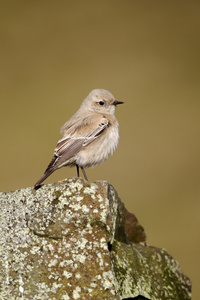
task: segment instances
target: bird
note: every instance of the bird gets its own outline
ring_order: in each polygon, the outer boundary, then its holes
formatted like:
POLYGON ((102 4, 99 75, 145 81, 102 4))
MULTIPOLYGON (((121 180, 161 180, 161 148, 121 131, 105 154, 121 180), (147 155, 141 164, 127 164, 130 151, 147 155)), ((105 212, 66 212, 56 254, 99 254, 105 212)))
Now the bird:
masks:
POLYGON ((79 109, 61 128, 62 137, 58 142, 52 159, 41 178, 35 183, 34 188, 36 189, 40 187, 42 182, 55 171, 60 168, 66 166, 76 166, 77 171, 77 175, 79 178, 79 169, 80 167, 86 181, 88 181, 84 168, 93 167, 105 161, 113 152, 118 145, 119 137, 119 124, 114 114, 116 106, 125 102, 116 100, 112 93, 104 89, 93 89, 83 101, 79 109))

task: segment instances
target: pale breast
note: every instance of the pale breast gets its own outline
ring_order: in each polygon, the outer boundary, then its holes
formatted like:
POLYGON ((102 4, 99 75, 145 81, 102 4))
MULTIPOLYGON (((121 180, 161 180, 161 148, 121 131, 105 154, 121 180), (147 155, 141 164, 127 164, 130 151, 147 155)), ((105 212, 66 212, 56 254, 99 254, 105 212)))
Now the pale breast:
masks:
POLYGON ((105 161, 113 152, 117 146, 119 140, 119 136, 118 123, 115 117, 114 119, 111 126, 110 124, 103 134, 96 139, 90 144, 88 145, 75 156, 76 162, 79 166, 86 167, 94 166, 99 164, 105 161))

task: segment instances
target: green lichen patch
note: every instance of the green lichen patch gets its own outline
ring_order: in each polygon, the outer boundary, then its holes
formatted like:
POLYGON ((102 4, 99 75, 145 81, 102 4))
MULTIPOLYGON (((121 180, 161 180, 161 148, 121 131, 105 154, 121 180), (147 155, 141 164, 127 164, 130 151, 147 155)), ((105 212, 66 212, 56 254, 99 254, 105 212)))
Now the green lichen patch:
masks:
POLYGON ((191 285, 190 281, 181 271, 176 261, 164 250, 153 247, 143 246, 139 244, 135 244, 129 245, 115 241, 113 245, 111 253, 113 268, 115 275, 116 288, 119 294, 125 298, 141 296, 154 300, 160 299, 181 300, 186 300, 191 299, 191 285))

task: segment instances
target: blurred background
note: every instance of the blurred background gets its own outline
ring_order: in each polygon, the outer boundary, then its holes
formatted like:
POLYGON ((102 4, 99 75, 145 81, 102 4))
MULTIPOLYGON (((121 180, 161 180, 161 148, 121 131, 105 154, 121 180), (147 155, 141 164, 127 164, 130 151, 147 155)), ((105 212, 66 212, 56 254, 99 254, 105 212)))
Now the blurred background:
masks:
MULTIPOLYGON (((200 253, 200 185, 199 181, 200 167, 200 8, 200 1, 184 1, 112 0, 58 1, 1 1, 0 20, 0 83, 1 111, 0 126, 1 134, 0 163, 0 187, 2 192, 33 186, 42 174, 50 161, 55 147, 60 136, 59 129, 76 111, 85 97, 93 88, 104 88, 113 93, 117 99, 126 103, 117 108, 116 115, 120 125, 120 143, 113 156, 102 165, 87 170, 89 181, 106 180, 114 186, 128 210, 134 213, 144 227, 150 245, 165 248, 179 263, 183 272, 193 281, 193 299, 199 299, 200 295, 199 257, 200 253)), ((44 183, 54 182, 64 178, 76 176, 76 168, 62 168, 50 176, 44 183)))

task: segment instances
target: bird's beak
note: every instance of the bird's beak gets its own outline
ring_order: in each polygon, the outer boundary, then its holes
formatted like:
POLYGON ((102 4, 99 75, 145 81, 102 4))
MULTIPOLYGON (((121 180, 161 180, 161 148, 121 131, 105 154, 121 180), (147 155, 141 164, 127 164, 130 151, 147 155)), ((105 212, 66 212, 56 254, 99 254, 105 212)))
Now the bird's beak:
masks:
POLYGON ((125 102, 115 100, 113 103, 114 106, 115 104, 115 106, 119 104, 123 104, 125 102))

